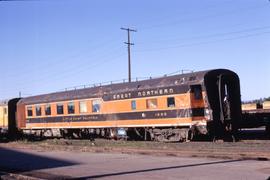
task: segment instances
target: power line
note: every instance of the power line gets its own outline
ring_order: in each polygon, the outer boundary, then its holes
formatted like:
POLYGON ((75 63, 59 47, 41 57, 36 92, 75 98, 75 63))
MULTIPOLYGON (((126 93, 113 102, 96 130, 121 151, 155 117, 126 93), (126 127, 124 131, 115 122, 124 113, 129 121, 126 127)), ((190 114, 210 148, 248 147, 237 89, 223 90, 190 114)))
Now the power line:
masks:
POLYGON ((133 43, 131 43, 130 40, 130 32, 136 32, 138 31, 133 29, 127 28, 121 28, 121 30, 126 30, 128 35, 128 42, 124 42, 126 45, 127 43, 128 51, 128 79, 130 83, 131 81, 131 61, 130 50, 130 46, 135 44, 133 43))
MULTIPOLYGON (((66 78, 67 74, 73 73, 71 74, 73 74, 81 72, 85 70, 88 70, 89 66, 91 68, 96 67, 101 64, 103 64, 109 61, 108 59, 103 60, 105 61, 100 61, 101 58, 97 58, 100 60, 95 61, 99 63, 91 64, 77 64, 80 66, 75 68, 74 66, 67 69, 64 70, 66 71, 61 71, 61 73, 59 73, 59 71, 52 73, 41 73, 33 82, 33 79, 30 80, 32 84, 34 82, 38 82, 41 80, 43 81, 48 79, 49 81, 62 78, 66 78)), ((160 50, 170 49, 177 48, 194 46, 206 44, 214 43, 222 41, 232 40, 246 38, 252 36, 256 36, 262 34, 267 34, 270 32, 263 32, 265 33, 248 34, 250 35, 241 36, 230 38, 223 39, 219 40, 207 41, 197 42, 193 43, 183 44, 167 47, 159 48, 149 49, 138 51, 137 52, 153 51, 160 50)), ((224 34, 237 33, 246 31, 249 29, 243 29, 245 30, 234 31, 236 32, 221 33, 224 34)), ((268 26, 266 26, 264 27, 253 28, 249 30, 252 30, 265 29, 270 27, 268 26)), ((24 82, 26 81, 21 81, 21 82, 17 84, 29 84, 24 82)), ((214 34, 214 36, 218 35, 219 34, 214 34)), ((115 52, 115 50, 112 51, 115 52)), ((109 59, 112 60, 112 58, 109 59)), ((107 53, 106 56, 108 55, 107 53)))
MULTIPOLYGON (((146 17, 144 17, 144 21, 146 25, 143 24, 140 28, 140 32, 142 27, 142 30, 146 30, 162 26, 167 26, 167 24, 166 23, 162 23, 162 21, 166 20, 166 21, 174 19, 174 18, 185 17, 188 15, 193 15, 194 13, 194 6, 187 6, 189 7, 179 10, 181 9, 177 9, 177 14, 172 15, 171 13, 175 13, 174 11, 170 11, 169 14, 165 14, 165 15, 162 14, 167 12, 159 13, 159 16, 154 15, 152 18, 146 17), (158 23, 160 24, 154 24, 152 25, 150 24, 156 21, 160 22, 158 23)), ((235 2, 235 0, 224 0, 223 2, 220 0, 218 1, 216 1, 215 4, 209 4, 203 3, 202 6, 199 7, 199 10, 203 10, 207 12, 211 12, 214 10, 212 9, 217 9, 219 6, 224 7, 224 5, 229 4, 227 3, 235 2)), ((173 25, 175 25, 175 23, 170 23, 173 25)), ((179 19, 176 20, 179 21, 179 19)))
MULTIPOLYGON (((154 44, 159 43, 163 43, 167 41, 178 41, 199 39, 208 38, 212 38, 217 37, 230 35, 234 34, 245 33, 253 32, 270 29, 270 26, 259 26, 261 27, 256 27, 244 29, 234 31, 226 32, 217 33, 211 34, 200 36, 194 36, 183 38, 179 38, 171 36, 170 38, 162 39, 156 41, 152 41, 150 42, 154 44)), ((146 44, 146 42, 137 42, 140 44, 146 44)))
MULTIPOLYGON (((106 41, 103 41, 97 44, 94 44, 87 48, 83 50, 82 49, 73 51, 68 51, 67 55, 58 57, 48 57, 46 58, 42 57, 38 60, 38 64, 32 63, 31 65, 31 69, 21 71, 20 77, 24 76, 28 77, 32 72, 32 71, 37 69, 42 71, 44 72, 39 74, 50 74, 51 69, 52 70, 59 70, 59 66, 63 67, 62 65, 64 61, 66 63, 64 64, 69 64, 73 63, 75 65, 71 68, 78 67, 79 67, 85 64, 88 64, 89 60, 89 57, 93 58, 100 55, 98 54, 101 54, 97 51, 101 51, 102 48, 110 47, 112 44, 117 42, 117 38, 114 38, 110 39, 106 39, 106 41), (89 52, 89 49, 91 49, 91 54, 87 55, 86 52, 89 52), (53 62, 53 67, 52 65, 53 62)), ((13 72, 7 74, 9 78, 13 78, 17 79, 18 75, 13 72)), ((88 40, 84 42, 86 42, 88 46, 89 41, 90 42, 92 41, 88 40)))
POLYGON ((230 38, 226 38, 217 40, 208 41, 196 42, 198 43, 181 44, 177 45, 168 47, 158 48, 148 49, 135 51, 138 52, 142 52, 153 51, 164 50, 178 48, 184 47, 188 47, 202 45, 208 44, 221 42, 225 41, 241 39, 257 36, 268 34, 270 34, 270 31, 265 31, 267 32, 255 33, 246 35, 238 36, 230 38))
POLYGON ((215 18, 222 16, 233 15, 233 14, 244 13, 251 13, 248 11, 251 11, 263 8, 270 8, 264 5, 266 4, 262 5, 261 5, 244 8, 230 10, 225 12, 221 12, 215 13, 208 15, 202 15, 198 17, 192 18, 185 18, 179 19, 169 22, 161 23, 148 26, 143 27, 139 28, 145 31, 146 30, 150 30, 156 28, 161 28, 165 27, 179 25, 180 23, 182 24, 184 23, 199 22, 197 21, 202 22, 208 19, 215 18))
MULTIPOLYGON (((18 91, 18 89, 22 89, 24 91, 29 91, 29 88, 33 87, 33 85, 31 86, 30 87, 28 83, 26 86, 20 86, 16 88, 9 88, 1 89, 0 92, 1 95, 6 94, 10 94, 12 91, 13 96, 10 97, 12 97, 16 96, 18 91)), ((108 59, 103 61, 99 61, 99 63, 97 63, 86 69, 84 70, 87 70, 95 68, 101 64, 108 63, 106 62, 112 61, 119 57, 123 56, 123 53, 122 55, 114 57, 112 57, 108 59)), ((70 80, 66 75, 60 74, 60 75, 55 77, 52 79, 47 79, 42 81, 44 85, 44 81, 45 82, 56 81, 54 80, 65 78, 65 79, 70 81, 70 80), (64 76, 59 76, 62 75, 64 76)), ((30 96, 35 95, 49 93, 47 92, 38 91, 38 92, 33 93, 32 91, 32 94, 25 94, 25 93, 21 96, 25 95, 27 96, 32 95, 30 96)), ((42 80, 38 79, 35 79, 38 81, 32 80, 34 82, 39 82, 42 80)), ((74 71, 70 71, 70 73, 75 74, 77 73, 74 71)), ((84 85, 87 86, 89 87, 89 85, 84 85)), ((55 92, 53 89, 52 92, 55 92)), ((64 90, 63 88, 61 91, 64 90)), ((89 83, 84 83, 87 84, 89 83)), ((61 82, 63 82, 62 80, 61 82)))
MULTIPOLYGON (((22 79, 24 80, 17 83, 15 84, 20 86, 18 87, 20 88, 28 88, 29 86, 29 84, 38 83, 42 81, 44 84, 44 82, 48 82, 55 81, 61 79, 70 80, 70 79, 66 77, 73 77, 73 75, 81 73, 97 67, 103 64, 114 60, 124 55, 125 54, 119 53, 114 53, 114 56, 111 55, 113 54, 108 53, 101 56, 98 58, 96 58, 95 63, 87 64, 82 64, 78 67, 69 67, 68 69, 64 69, 64 71, 59 71, 48 73, 40 73, 40 76, 35 76, 31 79, 25 78, 22 79), (109 56, 110 58, 107 57, 109 56)), ((4 89, 8 91, 13 90, 13 88, 6 88, 4 89)), ((115 49, 114 47, 113 52, 117 51, 115 49)), ((3 89, 1 89, 1 94, 3 89)))

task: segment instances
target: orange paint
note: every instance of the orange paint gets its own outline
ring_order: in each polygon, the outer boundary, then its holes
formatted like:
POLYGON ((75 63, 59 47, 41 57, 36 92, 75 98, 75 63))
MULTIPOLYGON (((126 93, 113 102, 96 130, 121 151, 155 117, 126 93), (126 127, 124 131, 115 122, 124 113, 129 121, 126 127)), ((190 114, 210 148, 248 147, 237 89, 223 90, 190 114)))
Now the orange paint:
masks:
POLYGON ((164 125, 169 126, 167 125, 174 126, 189 126, 192 122, 192 118, 174 118, 170 119, 158 119, 138 120, 130 120, 110 121, 97 121, 79 122, 59 123, 35 123, 27 124, 27 125, 26 129, 37 128, 41 128, 45 127, 52 128, 56 128, 63 127, 67 128, 86 127, 126 127, 147 126, 155 126, 164 125))
MULTIPOLYGON (((201 108, 205 106, 204 99, 196 100, 193 93, 188 93, 181 94, 169 95, 151 97, 147 97, 132 99, 128 99, 111 101, 101 101, 101 111, 97 113, 92 113, 92 99, 78 100, 69 101, 55 102, 43 104, 39 104, 42 108, 42 117, 67 116, 72 116, 81 115, 79 107, 79 101, 85 101, 87 105, 87 113, 82 113, 83 115, 100 114, 125 113, 125 112, 148 111, 178 109, 201 108), (153 109, 147 109, 146 103, 147 99, 157 99, 157 108, 153 109), (68 114, 67 108, 69 102, 74 102, 75 112, 74 114, 68 114), (64 108, 64 115, 57 115, 57 110, 56 105, 59 103, 63 104, 64 108), (175 97, 175 107, 167 107, 167 97, 175 97), (45 116, 45 105, 50 103, 51 107, 51 116, 45 116), (136 109, 134 110, 131 109, 131 101, 136 100, 136 109)), ((31 128, 58 127, 81 127, 85 126, 89 127, 94 126, 102 127, 111 126, 127 126, 146 125, 144 126, 154 125, 167 124, 181 126, 181 124, 190 123, 193 121, 204 120, 204 118, 196 117, 191 118, 169 119, 138 120, 123 120, 119 121, 85 122, 58 123, 46 123, 32 124, 28 124, 27 123, 27 128, 31 128)), ((27 109, 25 105, 20 105, 20 107, 18 110, 18 122, 19 128, 24 128, 26 127, 25 123, 26 119, 36 118, 35 105, 31 105, 33 112, 33 117, 26 117, 27 109)), ((203 97, 205 97, 205 93, 203 93, 203 97)))

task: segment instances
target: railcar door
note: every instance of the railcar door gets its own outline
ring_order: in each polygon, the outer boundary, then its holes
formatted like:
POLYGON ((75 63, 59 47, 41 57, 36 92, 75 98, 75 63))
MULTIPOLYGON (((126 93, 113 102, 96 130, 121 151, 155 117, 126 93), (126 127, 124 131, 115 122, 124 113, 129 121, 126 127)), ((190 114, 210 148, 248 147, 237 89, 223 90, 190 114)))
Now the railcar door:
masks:
POLYGON ((237 132, 238 127, 238 123, 241 119, 241 104, 240 89, 239 80, 238 76, 234 73, 230 71, 226 70, 217 70, 215 71, 210 71, 205 77, 205 84, 209 105, 212 112, 213 123, 212 126, 212 130, 215 136, 223 136, 225 132, 228 132, 234 134, 237 132))
POLYGON ((22 98, 16 98, 9 100, 8 105, 8 130, 9 138, 14 139, 12 138, 17 138, 19 132, 18 130, 17 113, 17 105, 18 101, 22 98))

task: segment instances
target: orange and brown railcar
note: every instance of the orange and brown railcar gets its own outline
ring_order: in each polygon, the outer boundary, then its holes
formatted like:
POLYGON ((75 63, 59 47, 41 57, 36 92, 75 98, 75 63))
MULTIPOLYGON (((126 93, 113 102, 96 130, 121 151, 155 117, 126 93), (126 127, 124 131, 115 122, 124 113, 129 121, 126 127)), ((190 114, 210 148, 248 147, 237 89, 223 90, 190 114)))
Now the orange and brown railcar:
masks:
POLYGON ((40 134, 53 134, 58 132, 62 135, 69 134, 77 134, 77 136, 84 134, 99 134, 103 136, 114 136, 127 133, 130 137, 136 135, 147 138, 163 141, 167 141, 171 140, 176 141, 185 140, 191 137, 195 133, 206 133, 210 130, 217 134, 218 131, 233 131, 237 129, 237 122, 241 117, 241 104, 239 79, 236 73, 223 69, 212 70, 183 74, 127 83, 121 83, 54 93, 29 97, 21 99, 17 104, 17 124, 19 129, 25 132, 40 134))

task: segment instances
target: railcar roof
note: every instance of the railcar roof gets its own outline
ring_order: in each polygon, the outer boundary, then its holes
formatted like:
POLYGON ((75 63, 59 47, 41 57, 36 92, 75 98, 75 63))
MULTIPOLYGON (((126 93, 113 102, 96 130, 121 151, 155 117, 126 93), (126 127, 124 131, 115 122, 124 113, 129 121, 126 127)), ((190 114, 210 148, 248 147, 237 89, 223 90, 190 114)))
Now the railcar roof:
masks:
POLYGON ((7 106, 8 102, 8 100, 0 100, 0 106, 7 106))
POLYGON ((62 101, 76 99, 80 99, 100 97, 104 94, 111 94, 130 91, 141 90, 152 88, 157 88, 169 86, 180 85, 187 85, 201 83, 206 73, 213 71, 220 71, 217 69, 215 70, 200 71, 191 73, 181 74, 170 76, 166 76, 158 78, 151 79, 139 81, 114 84, 95 87, 80 89, 66 91, 40 95, 28 97, 21 99, 19 103, 27 104, 31 104, 44 103, 62 101))

